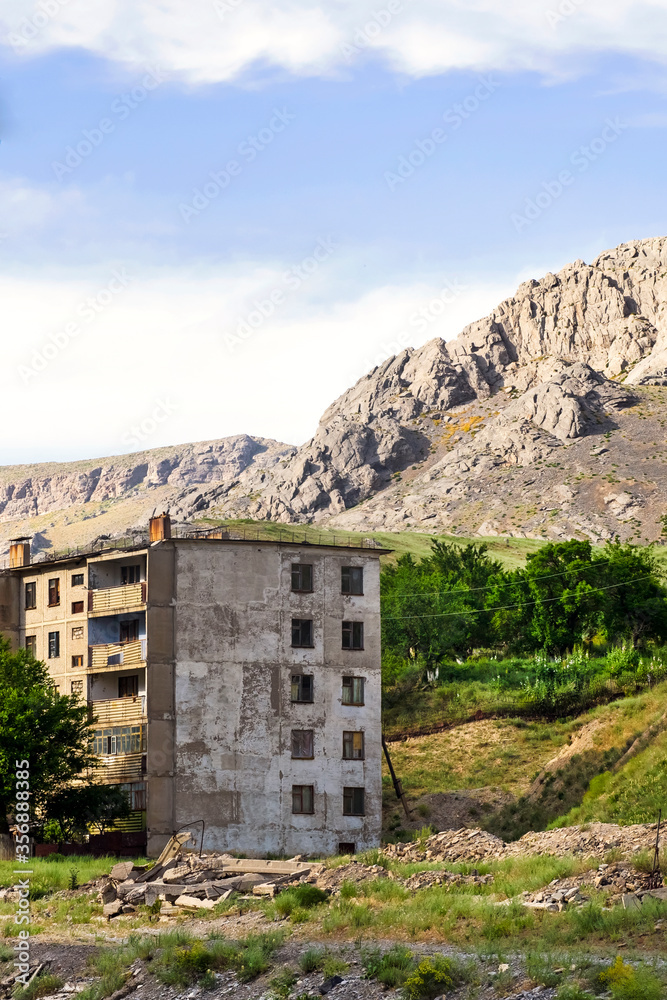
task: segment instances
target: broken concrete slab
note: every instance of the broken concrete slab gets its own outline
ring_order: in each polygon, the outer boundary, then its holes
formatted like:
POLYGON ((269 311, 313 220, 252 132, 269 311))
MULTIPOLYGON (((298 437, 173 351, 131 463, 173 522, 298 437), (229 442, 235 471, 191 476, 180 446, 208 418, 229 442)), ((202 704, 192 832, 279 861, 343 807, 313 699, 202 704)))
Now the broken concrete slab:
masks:
POLYGON ((189 895, 183 894, 176 899, 174 905, 180 907, 187 909, 213 909, 215 905, 213 901, 205 898, 201 899, 189 895))

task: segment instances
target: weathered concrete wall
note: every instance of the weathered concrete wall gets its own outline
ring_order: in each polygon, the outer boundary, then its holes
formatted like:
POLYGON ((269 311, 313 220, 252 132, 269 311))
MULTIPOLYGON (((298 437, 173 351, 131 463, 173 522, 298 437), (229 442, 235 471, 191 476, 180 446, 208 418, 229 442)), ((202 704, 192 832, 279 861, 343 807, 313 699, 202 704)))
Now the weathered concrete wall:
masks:
MULTIPOLYGON (((340 842, 353 842, 359 850, 379 843, 381 824, 381 753, 379 559, 367 551, 254 543, 180 541, 176 545, 175 670, 176 727, 175 732, 174 827, 202 818, 207 820, 206 847, 258 854, 311 852, 336 853, 340 842), (314 760, 291 759, 291 729, 314 729, 314 760), (314 704, 291 703, 291 675, 300 672, 314 674, 314 704), (356 597, 341 595, 341 567, 364 566, 365 595, 356 597), (314 565, 313 594, 291 593, 291 565, 301 561, 314 565), (291 648, 291 618, 314 620, 314 649, 291 648), (342 676, 365 677, 365 706, 342 706, 342 676), (342 761, 343 730, 365 731, 365 760, 342 761), (314 785, 314 815, 292 815, 292 784, 314 785), (342 649, 342 620, 364 621, 365 649, 356 651, 342 649), (343 786, 365 787, 366 816, 343 816, 343 786)), ((153 633, 149 618, 149 645, 153 633)))
POLYGON ((12 648, 18 648, 20 641, 19 601, 20 589, 20 582, 16 575, 8 572, 0 572, 0 633, 10 641, 12 648))

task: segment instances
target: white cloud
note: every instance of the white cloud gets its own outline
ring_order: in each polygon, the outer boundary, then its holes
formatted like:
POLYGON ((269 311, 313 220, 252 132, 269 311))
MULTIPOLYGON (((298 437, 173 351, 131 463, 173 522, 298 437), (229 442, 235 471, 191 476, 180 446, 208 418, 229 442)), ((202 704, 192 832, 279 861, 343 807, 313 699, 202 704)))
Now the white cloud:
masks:
POLYGON ((143 276, 113 264, 86 277, 50 274, 0 278, 0 301, 17 337, 7 337, 3 349, 3 390, 0 417, 5 427, 14 426, 17 412, 21 414, 21 458, 8 440, 0 453, 0 463, 56 458, 95 456, 138 450, 131 445, 132 429, 150 416, 159 401, 168 402, 167 413, 142 448, 245 432, 299 444, 312 434, 325 407, 377 362, 409 343, 418 346, 437 335, 452 336, 467 322, 487 313, 510 287, 471 287, 460 290, 444 280, 373 288, 345 303, 324 262, 319 273, 285 296, 279 307, 234 351, 225 346, 225 337, 277 288, 286 289, 285 271, 293 262, 281 266, 236 266, 223 271, 188 269, 155 271, 143 276), (410 319, 418 309, 427 310, 428 322, 419 329, 410 319))
POLYGON ((585 69, 585 57, 596 52, 621 52, 664 62, 667 51, 667 0, 480 0, 315 0, 200 0, 195 4, 182 0, 98 0, 92 5, 69 0, 3 0, 0 27, 6 44, 29 55, 64 46, 77 46, 136 69, 157 63, 176 77, 194 84, 236 79, 263 64, 301 75, 324 75, 335 73, 370 51, 380 56, 396 70, 417 77, 453 69, 480 71, 530 69, 555 75, 585 69))

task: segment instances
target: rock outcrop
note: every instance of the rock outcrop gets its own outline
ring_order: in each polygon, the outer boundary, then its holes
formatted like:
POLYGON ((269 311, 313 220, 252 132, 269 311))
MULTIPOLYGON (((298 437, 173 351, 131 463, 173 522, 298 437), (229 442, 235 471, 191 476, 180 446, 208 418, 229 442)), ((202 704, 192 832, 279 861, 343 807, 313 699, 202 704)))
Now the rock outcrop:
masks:
POLYGON ((363 377, 326 410, 313 438, 299 448, 245 435, 96 462, 7 468, 0 474, 0 521, 13 531, 28 521, 48 539, 52 523, 38 520, 68 508, 70 519, 105 516, 111 531, 145 521, 148 507, 167 504, 178 518, 249 518, 284 522, 325 522, 358 530, 415 528, 432 531, 562 537, 655 539, 660 536, 667 497, 663 454, 667 399, 667 237, 628 243, 599 255, 590 266, 579 260, 557 273, 521 283, 515 295, 448 343, 436 338, 417 350, 405 350, 363 377))

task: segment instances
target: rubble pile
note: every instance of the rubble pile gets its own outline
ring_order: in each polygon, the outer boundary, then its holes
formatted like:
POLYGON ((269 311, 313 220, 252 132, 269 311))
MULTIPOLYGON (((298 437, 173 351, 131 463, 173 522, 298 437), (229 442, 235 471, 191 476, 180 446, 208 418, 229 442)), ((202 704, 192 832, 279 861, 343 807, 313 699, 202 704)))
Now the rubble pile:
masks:
POLYGON ((114 866, 99 890, 99 897, 103 905, 103 914, 108 918, 133 913, 140 904, 151 906, 159 902, 161 916, 202 909, 213 909, 216 903, 235 894, 248 894, 271 897, 290 884, 308 878, 314 869, 323 867, 294 861, 238 859, 226 854, 183 854, 182 847, 190 838, 190 834, 180 834, 169 843, 154 866, 136 866, 131 862, 122 862, 114 866))
POLYGON ((639 872, 628 866, 625 861, 609 864, 602 864, 597 868, 577 878, 556 879, 547 887, 539 892, 524 892, 518 899, 527 907, 552 911, 561 911, 571 905, 582 905, 591 898, 587 893, 598 891, 605 893, 607 906, 623 905, 626 909, 639 907, 645 899, 656 898, 667 902, 667 888, 656 887, 654 875, 639 872))
POLYGON ((387 858, 404 862, 421 862, 428 861, 453 863, 501 859, 506 856, 507 845, 499 838, 481 829, 450 830, 435 834, 423 841, 404 844, 391 844, 383 847, 383 853, 387 858))

